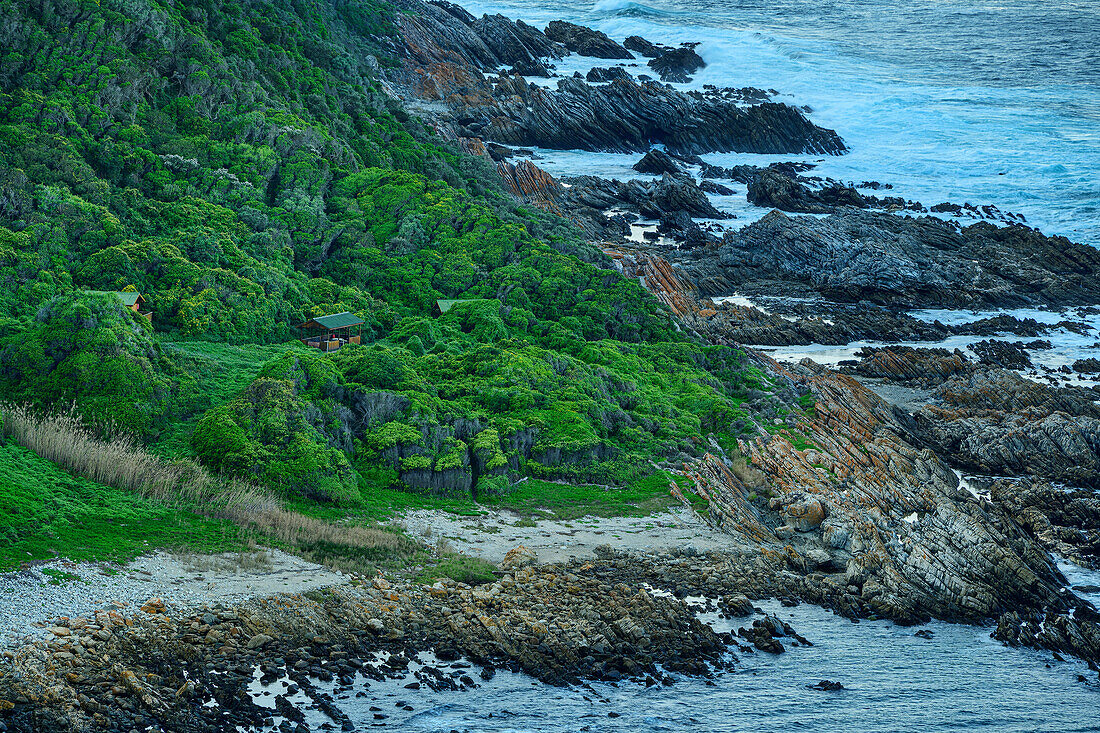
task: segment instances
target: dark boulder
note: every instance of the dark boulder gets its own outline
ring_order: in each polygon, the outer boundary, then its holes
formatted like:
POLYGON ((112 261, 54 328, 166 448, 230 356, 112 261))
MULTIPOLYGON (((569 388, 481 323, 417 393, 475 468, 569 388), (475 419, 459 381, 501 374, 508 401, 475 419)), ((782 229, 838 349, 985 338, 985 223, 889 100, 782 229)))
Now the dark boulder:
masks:
POLYGON ((1100 373, 1100 359, 1090 357, 1090 358, 1076 360, 1073 365, 1073 370, 1079 373, 1090 374, 1096 374, 1100 373))
POLYGON ((701 169, 700 173, 703 178, 717 178, 735 181, 746 185, 753 182, 760 174, 764 169, 760 167, 751 165, 740 165, 729 167, 716 166, 709 164, 704 164, 701 169))
POLYGON ((656 58, 666 49, 637 35, 626 37, 623 46, 627 49, 647 58, 656 58))
POLYGON ((998 340, 984 340, 973 344, 970 348, 978 355, 980 363, 1015 370, 1023 370, 1033 366, 1024 344, 1020 342, 1009 342, 998 340))
POLYGON ((586 81, 597 83, 610 82, 619 79, 630 80, 631 76, 626 70, 621 67, 612 67, 610 68, 596 67, 589 70, 585 76, 586 81))
POLYGON ((607 59, 633 59, 634 57, 629 51, 603 33, 587 27, 570 23, 564 21, 556 20, 549 23, 545 30, 545 36, 552 41, 562 44, 571 51, 579 55, 607 59))
POLYGON ((717 195, 725 195, 723 196, 736 195, 734 190, 710 180, 703 180, 698 184, 700 189, 706 193, 717 195))
POLYGON ((684 172, 679 164, 670 156, 662 150, 658 149, 652 149, 645 154, 642 159, 632 166, 634 170, 642 173, 655 175, 672 174, 680 174, 684 172))
POLYGON ((696 53, 692 47, 679 47, 665 50, 658 56, 648 62, 647 66, 658 73, 662 81, 667 82, 687 83, 691 81, 690 75, 705 66, 703 59, 696 53))
POLYGON ((586 208, 601 211, 612 209, 623 209, 636 212, 644 217, 658 220, 672 212, 683 212, 691 217, 715 219, 724 219, 730 217, 716 209, 691 177, 666 174, 657 180, 643 180, 637 179, 628 181, 608 180, 593 176, 584 176, 562 179, 568 185, 563 194, 564 209, 571 210, 586 208))
POLYGON ((684 210, 665 213, 659 220, 658 231, 681 239, 690 244, 699 244, 705 241, 706 235, 696 222, 684 210))
POLYGON ((831 186, 815 190, 793 176, 771 169, 764 169, 749 183, 748 200, 755 205, 774 208, 784 211, 800 213, 832 213, 837 207, 848 206, 859 208, 867 208, 867 200, 855 189, 838 186, 831 186))

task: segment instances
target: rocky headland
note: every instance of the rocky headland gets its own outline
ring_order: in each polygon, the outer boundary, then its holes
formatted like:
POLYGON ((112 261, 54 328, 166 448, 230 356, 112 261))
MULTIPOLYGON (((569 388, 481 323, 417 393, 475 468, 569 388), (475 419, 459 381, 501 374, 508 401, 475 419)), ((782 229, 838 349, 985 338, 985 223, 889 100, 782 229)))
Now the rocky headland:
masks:
POLYGON ((572 24, 552 24, 543 31, 497 16, 477 19, 447 3, 432 3, 404 17, 400 68, 389 79, 417 99, 443 135, 492 160, 513 195, 576 221, 622 271, 637 276, 687 328, 712 343, 773 345, 942 340, 952 336, 1013 334, 1033 340, 1012 345, 988 339, 975 346, 976 358, 939 349, 871 349, 836 372, 816 364, 782 365, 760 354, 760 368, 772 379, 812 391, 816 404, 794 416, 775 416, 776 429, 738 442, 738 456, 719 448, 703 462, 682 467, 709 505, 709 519, 739 544, 815 580, 815 592, 801 594, 853 615, 874 614, 912 623, 927 616, 978 623, 1013 613, 1046 613, 1089 631, 1043 642, 1095 657, 1094 611, 1069 591, 1047 552, 1075 524, 1077 555, 1090 551, 1090 513, 1051 500, 1045 524, 1034 516, 1048 481, 1095 488, 1100 469, 1100 427, 1095 389, 1038 384, 1014 371, 1032 366, 1027 350, 1042 349, 1051 325, 1004 315, 959 325, 916 319, 912 309, 1062 308, 1100 303, 1100 251, 1024 227, 1020 216, 983 206, 920 203, 878 193, 891 187, 879 182, 845 183, 812 175, 813 164, 797 162, 727 168, 710 164, 701 156, 716 151, 845 153, 837 133, 818 128, 798 109, 768 101, 747 102, 733 90, 686 91, 644 78, 646 70, 680 63, 685 78, 702 65, 691 47, 670 51, 639 37, 619 41, 572 24), (510 145, 638 153, 638 179, 626 181, 587 176, 558 179, 538 167, 529 153, 510 145), (739 184, 751 204, 775 210, 737 231, 698 223, 729 219, 708 197, 732 194, 739 184), (625 63, 536 85, 523 76, 553 77, 554 62, 570 52, 625 63), (959 471, 1002 477, 995 500, 960 483, 959 471), (649 244, 638 242, 630 231, 638 221, 656 222, 649 244), (664 62, 637 69, 629 63, 635 55, 664 62), (969 225, 931 213, 987 220, 969 225), (1022 492, 1015 503, 1002 499, 1013 485, 1022 492))
MULTIPOLYGON (((764 346, 937 341, 962 334, 983 337, 971 354, 941 348, 869 347, 833 370, 811 360, 782 364, 759 350, 745 349, 764 378, 808 399, 778 408, 756 393, 746 398, 759 420, 732 445, 714 445, 704 458, 673 466, 690 488, 671 491, 694 516, 729 543, 720 551, 680 550, 636 555, 603 548, 594 556, 538 566, 533 553, 508 554, 495 581, 479 586, 371 578, 305 594, 180 609, 151 601, 135 616, 54 619, 48 638, 5 651, 0 680, 0 730, 215 730, 261 724, 273 714, 246 693, 255 673, 311 690, 315 680, 338 680, 343 687, 404 671, 418 654, 518 670, 553 684, 632 678, 668 685, 666 671, 703 676, 732 663, 737 653, 777 652, 802 637, 777 619, 755 617, 736 636, 715 634, 679 597, 704 595, 728 616, 752 616, 754 599, 778 597, 821 605, 845 616, 917 624, 931 618, 988 626, 1005 643, 1045 648, 1100 664, 1100 615, 1061 575, 1056 556, 1096 568, 1100 551, 1100 390, 1040 383, 1020 375, 1054 326, 1004 315, 959 325, 917 319, 912 309, 1066 308, 1100 304, 1100 251, 1023 227, 1021 217, 986 207, 918 203, 874 194, 889 184, 840 182, 814 177, 805 163, 719 168, 700 157, 715 152, 840 155, 847 149, 841 137, 761 89, 676 89, 705 63, 691 45, 670 48, 636 36, 621 40, 561 21, 542 29, 498 15, 476 18, 452 2, 403 0, 392 54, 400 64, 380 72, 387 89, 447 140, 494 165, 512 196, 571 219, 605 252, 605 264, 637 277, 674 315, 683 329, 712 344, 764 346), (634 153, 640 178, 623 181, 588 175, 559 179, 538 166, 529 147, 634 153), (735 184, 752 204, 775 210, 737 231, 710 224, 730 219, 708 196, 733 194, 735 184), (570 53, 608 61, 585 75, 555 77, 555 63, 570 53), (638 221, 652 223, 649 241, 631 236, 638 221), (968 225, 931 214, 986 219, 968 225), (1026 342, 987 340, 1009 332, 1026 342)), ((420 682, 443 689, 477 686, 475 679, 428 670, 420 682)), ((319 693, 313 701, 341 722, 332 700, 319 693)), ((294 705, 275 699, 279 716, 295 721, 294 705)), ((1082 382, 1100 367, 1081 359, 1082 382)))

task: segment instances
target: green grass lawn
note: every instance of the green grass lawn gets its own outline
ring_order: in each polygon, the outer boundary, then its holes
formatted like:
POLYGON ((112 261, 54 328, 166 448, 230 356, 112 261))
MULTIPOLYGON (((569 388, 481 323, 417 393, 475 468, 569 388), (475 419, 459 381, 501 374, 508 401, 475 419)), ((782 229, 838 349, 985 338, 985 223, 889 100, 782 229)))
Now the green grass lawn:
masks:
POLYGON ((664 471, 659 472, 621 487, 564 484, 534 479, 519 482, 512 492, 504 496, 485 498, 481 503, 488 508, 512 510, 525 517, 570 520, 588 516, 610 517, 615 516, 647 516, 679 504, 669 493, 669 481, 677 478, 664 471))
POLYGON ((76 561, 125 561, 152 550, 182 548, 200 552, 216 552, 242 549, 244 545, 237 527, 226 522, 212 520, 183 509, 157 504, 130 493, 71 476, 50 462, 11 442, 0 442, 0 571, 11 570, 24 563, 63 557, 76 561))
POLYGON ((185 356, 189 369, 198 382, 196 391, 201 398, 200 408, 190 419, 175 422, 148 448, 159 455, 170 458, 193 455, 189 440, 194 426, 205 410, 228 403, 250 384, 258 375, 263 364, 288 350, 308 349, 297 341, 268 345, 219 343, 199 341, 176 341, 162 340, 161 345, 171 355, 185 356))

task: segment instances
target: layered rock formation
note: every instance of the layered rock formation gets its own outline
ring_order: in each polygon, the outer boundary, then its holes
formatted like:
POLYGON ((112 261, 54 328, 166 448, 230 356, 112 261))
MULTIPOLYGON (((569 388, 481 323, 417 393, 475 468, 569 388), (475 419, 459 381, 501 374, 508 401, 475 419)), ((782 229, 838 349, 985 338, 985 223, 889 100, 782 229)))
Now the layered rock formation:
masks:
MULTIPOLYGON (((1096 441, 1097 393, 1084 389, 1053 389, 945 349, 866 349, 852 370, 862 378, 905 387, 918 403, 902 407, 886 401, 857 381, 809 362, 791 370, 759 355, 761 367, 773 381, 812 391, 815 404, 809 410, 775 418, 767 433, 739 441, 740 456, 718 452, 684 468, 697 494, 708 502, 709 518, 741 547, 756 548, 775 574, 784 566, 802 578, 794 595, 857 616, 884 616, 910 624, 928 616, 974 622, 998 618, 998 637, 1009 643, 1043 646, 1095 660, 1100 654, 1100 636, 1093 607, 1068 591, 1047 550, 1090 561, 1097 548, 1096 501, 1090 492, 1055 496, 1048 484, 1032 482, 1025 493, 1016 481, 1000 484, 991 502, 961 484, 950 464, 1003 475, 1033 475, 1091 485, 1100 473, 1096 441)), ((686 324, 720 342, 719 309, 705 307, 685 270, 649 253, 617 253, 616 263, 652 290, 686 324)))
POLYGON ((1061 592, 1064 582, 1039 544, 1019 529, 997 506, 982 502, 960 488, 955 474, 933 452, 912 446, 889 405, 854 380, 811 365, 791 372, 772 362, 769 372, 809 387, 817 400, 814 410, 773 434, 740 442, 750 465, 743 470, 711 458, 691 470, 701 494, 708 500, 717 523, 731 533, 761 544, 764 551, 778 553, 797 569, 824 572, 821 585, 832 589, 830 603, 860 614, 873 613, 912 623, 928 615, 974 622, 1018 609, 1071 608, 1075 602, 1061 592))
MULTIPOLYGON (((744 107, 716 93, 683 93, 661 83, 645 83, 623 76, 606 85, 592 86, 577 78, 560 79, 555 90, 533 85, 518 74, 496 74, 502 67, 537 68, 570 49, 602 58, 633 58, 629 51, 597 31, 564 23, 552 23, 546 35, 524 24, 493 16, 477 19, 451 3, 422 3, 410 0, 399 17, 401 68, 388 76, 410 98, 426 101, 419 109, 452 137, 478 137, 506 144, 565 149, 644 151, 659 141, 675 152, 695 153, 712 151, 841 154, 846 148, 835 132, 814 126, 797 108, 773 102, 744 107)), ((666 63, 670 69, 692 65, 677 49, 666 63)))
POLYGON ((896 307, 961 308, 1015 307, 1043 305, 1055 306, 1100 301, 1100 250, 1073 243, 1062 237, 1049 237, 1019 226, 999 228, 982 222, 962 229, 950 222, 928 217, 914 218, 846 209, 823 219, 788 216, 776 211, 740 231, 727 233, 715 256, 683 263, 704 293, 718 295, 738 290, 749 293, 819 296, 835 302, 857 303, 863 301, 896 307))
POLYGON ((984 474, 1045 477, 1079 486, 1100 486, 1100 410, 1096 391, 1078 388, 1058 388, 1033 382, 1011 371, 972 362, 959 352, 894 347, 880 350, 866 349, 855 371, 863 375, 931 389, 929 403, 917 411, 896 409, 896 419, 916 442, 931 447, 961 468, 984 474))
POLYGON ((1084 567, 1100 569, 1100 496, 1093 490, 1056 486, 1044 480, 1026 479, 1021 481, 1001 480, 991 481, 988 489, 991 499, 1010 513, 1015 521, 1043 544, 1049 551, 1084 567))

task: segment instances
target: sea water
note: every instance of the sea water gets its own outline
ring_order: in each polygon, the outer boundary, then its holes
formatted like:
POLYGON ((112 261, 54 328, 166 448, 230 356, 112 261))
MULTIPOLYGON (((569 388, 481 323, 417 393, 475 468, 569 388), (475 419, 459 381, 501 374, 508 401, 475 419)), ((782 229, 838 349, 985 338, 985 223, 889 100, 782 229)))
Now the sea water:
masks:
MULTIPOLYGON (((674 0, 566 0, 548 5, 534 0, 472 0, 463 4, 473 13, 500 12, 538 25, 557 18, 596 27, 619 41, 634 34, 669 45, 692 41, 707 64, 683 89, 710 85, 775 89, 779 100, 808 108, 813 122, 837 130, 851 150, 844 156, 703 155, 709 163, 726 166, 744 163, 763 165, 779 160, 804 160, 818 165, 812 173, 848 182, 880 181, 895 187, 882 193, 916 200, 928 206, 943 202, 988 205, 1023 215, 1031 227, 1100 247, 1100 0, 1037 3, 1032 0, 674 0)), ((644 177, 630 169, 640 155, 537 149, 538 164, 558 176, 592 174, 610 178, 644 177)), ((1055 349, 1030 352, 1035 364, 1056 369, 1087 357, 1100 358, 1100 318, 1084 316, 1085 329, 1058 329, 1043 335, 1055 349)), ((737 217, 723 223, 732 229, 753 222, 769 211, 746 202, 744 185, 724 181, 736 194, 710 197, 718 208, 737 217)), ((778 359, 795 361, 806 355, 827 363, 849 358, 860 346, 880 344, 859 342, 844 348, 819 345, 768 350, 778 359)), ((621 62, 571 56, 557 63, 560 75, 621 62)), ((943 311, 922 316, 947 322, 977 319, 972 313, 943 311)), ((980 338, 957 337, 936 346, 965 349, 980 338)), ((1067 319, 1064 314, 1031 310, 1020 317, 1067 319)), ((634 74, 650 72, 642 58, 627 63, 634 74)), ((1091 380, 1062 374, 1060 382, 1091 384, 1091 380)), ((557 79, 531 79, 534 83, 555 86, 557 79)))
MULTIPOLYGON (((352 689, 336 693, 336 703, 360 729, 383 727, 405 731, 563 731, 743 731, 757 733, 800 731, 844 731, 848 733, 940 731, 1055 732, 1100 731, 1100 680, 1083 662, 1057 660, 1051 652, 1007 647, 990 638, 990 628, 933 622, 920 627, 904 627, 883 621, 864 621, 857 624, 809 604, 787 609, 774 600, 757 603, 760 610, 777 615, 810 641, 813 647, 791 646, 781 655, 738 652, 733 672, 720 673, 711 680, 679 677, 671 687, 628 682, 552 687, 521 673, 498 672, 489 680, 482 680, 478 667, 459 662, 454 668, 426 653, 419 658, 448 674, 470 676, 479 687, 458 692, 434 692, 423 685, 416 690, 406 688, 421 663, 412 663, 409 675, 382 682, 359 679, 352 689), (808 688, 823 679, 840 682, 845 689, 827 692, 808 688), (917 628, 931 631, 931 638, 916 637, 917 628)), ((720 619, 715 613, 701 613, 700 618, 722 632, 751 624, 751 619, 720 619)), ((1100 574, 1074 568, 1076 582, 1097 582, 1100 574)), ((320 712, 306 710, 314 728, 327 720, 320 712)), ((292 702, 306 709, 310 701, 301 693, 292 702)))
MULTIPOLYGON (((696 0, 565 0, 549 4, 535 0, 472 0, 463 3, 473 14, 500 12, 538 25, 557 18, 596 27, 619 41, 634 33, 659 43, 700 42, 697 51, 708 64, 685 88, 707 85, 777 89, 777 100, 810 108, 813 122, 836 130, 852 150, 845 156, 704 155, 708 162, 724 165, 798 159, 820 162, 816 173, 852 182, 875 180, 895 185, 890 194, 920 201, 927 206, 942 202, 988 204, 1024 215, 1031 226, 1087 244, 1100 245, 1100 0, 1037 2, 1033 0, 696 0)), ((550 172, 624 175, 638 156, 599 156, 540 151, 550 172)), ((618 62, 573 57, 559 63, 561 73, 618 62)), ((648 72, 640 58, 635 73, 648 72)))

